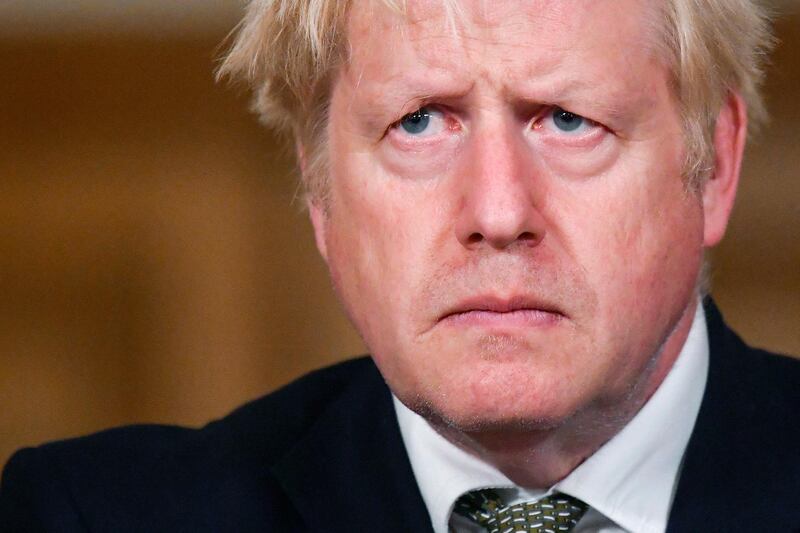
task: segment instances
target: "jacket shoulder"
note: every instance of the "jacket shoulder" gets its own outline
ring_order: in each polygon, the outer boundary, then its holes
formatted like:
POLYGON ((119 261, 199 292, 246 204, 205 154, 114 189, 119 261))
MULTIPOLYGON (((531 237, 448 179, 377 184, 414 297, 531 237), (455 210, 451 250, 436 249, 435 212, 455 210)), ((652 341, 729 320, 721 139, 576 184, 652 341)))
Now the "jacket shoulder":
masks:
POLYGON ((201 428, 154 425, 128 426, 18 451, 6 465, 0 487, 0 523, 15 524, 15 531, 42 530, 73 531, 91 529, 123 531, 167 528, 174 531, 242 529, 241 524, 267 524, 289 528, 296 517, 287 512, 282 489, 269 473, 270 467, 284 456, 325 411, 329 405, 365 383, 382 381, 370 359, 360 358, 311 373, 276 391, 239 408, 228 415, 201 428))
POLYGON ((773 531, 793 531, 800 527, 800 447, 800 425, 795 423, 800 406, 800 361, 791 357, 749 347, 739 336, 725 325, 718 310, 713 306, 707 309, 710 350, 709 373, 703 400, 685 455, 671 514, 669 532, 690 531, 709 516, 718 516, 719 531, 735 531, 744 523, 760 523, 763 529, 773 531))

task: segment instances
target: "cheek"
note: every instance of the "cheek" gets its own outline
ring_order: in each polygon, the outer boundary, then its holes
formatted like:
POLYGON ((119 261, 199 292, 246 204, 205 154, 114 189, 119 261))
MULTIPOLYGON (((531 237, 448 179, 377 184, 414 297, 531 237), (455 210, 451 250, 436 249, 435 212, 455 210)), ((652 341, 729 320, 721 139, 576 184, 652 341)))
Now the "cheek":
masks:
POLYGON ((673 205, 674 211, 655 211, 640 214, 640 218, 625 223, 617 241, 610 247, 615 250, 609 264, 614 266, 620 292, 625 291, 626 302, 631 308, 659 313, 671 308, 671 299, 682 300, 694 286, 702 255, 702 211, 688 199, 673 205), (662 306, 657 305, 659 301, 663 302, 662 306))
MULTIPOLYGON (((571 251, 585 268, 590 284, 597 289, 605 315, 663 311, 652 301, 663 299, 665 305, 677 304, 666 300, 686 298, 686 291, 693 288, 702 255, 702 208, 699 200, 685 192, 680 177, 680 154, 670 159, 660 153, 661 157, 638 158, 590 181, 574 185, 570 210, 579 215, 572 215, 564 238, 574 247, 571 251), (642 161, 675 161, 672 165, 655 166, 636 163, 642 161)), ((562 218, 571 216, 562 212, 562 218)))
POLYGON ((396 335, 408 330, 406 322, 414 317, 413 307, 421 303, 413 301, 414 289, 425 276, 428 255, 425 251, 429 248, 433 233, 435 210, 419 182, 406 182, 388 177, 366 156, 354 155, 347 160, 341 159, 332 171, 331 208, 327 238, 330 270, 338 293, 350 316, 373 350, 378 350, 382 344, 397 342, 396 335))
POLYGON ((569 181, 594 179, 606 173, 615 166, 621 155, 620 143, 608 134, 604 134, 597 142, 587 146, 567 146, 563 143, 541 140, 533 143, 532 151, 536 153, 546 173, 569 181))

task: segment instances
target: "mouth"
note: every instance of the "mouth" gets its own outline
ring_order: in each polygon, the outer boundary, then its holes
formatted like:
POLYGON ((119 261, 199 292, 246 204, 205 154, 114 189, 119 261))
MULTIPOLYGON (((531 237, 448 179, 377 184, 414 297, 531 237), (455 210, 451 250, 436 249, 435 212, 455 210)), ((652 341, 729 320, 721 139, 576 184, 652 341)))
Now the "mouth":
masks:
POLYGON ((458 325, 491 326, 520 326, 524 327, 553 325, 566 317, 565 313, 553 304, 539 299, 522 296, 507 298, 501 298, 490 296, 483 296, 464 300, 447 310, 439 319, 439 323, 458 325))

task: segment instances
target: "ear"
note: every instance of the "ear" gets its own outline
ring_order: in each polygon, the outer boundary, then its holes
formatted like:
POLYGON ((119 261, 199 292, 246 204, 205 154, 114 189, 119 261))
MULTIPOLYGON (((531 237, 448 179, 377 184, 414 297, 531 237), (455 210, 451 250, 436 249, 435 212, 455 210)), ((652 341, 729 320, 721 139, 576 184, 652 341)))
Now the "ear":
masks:
POLYGON ((714 136, 715 162, 713 174, 704 185, 703 194, 704 220, 704 247, 712 247, 719 243, 724 235, 736 196, 747 133, 747 116, 746 105, 739 94, 731 92, 722 107, 717 118, 714 136))
MULTIPOLYGON (((327 214, 319 199, 314 199, 311 194, 307 192, 305 196, 306 205, 314 231, 316 247, 327 264, 326 228, 327 222, 327 214)), ((304 145, 296 135, 295 140, 295 146, 298 163, 303 181, 307 183, 307 159, 304 145)))
POLYGON ((328 215, 324 207, 320 205, 319 200, 312 199, 310 195, 306 195, 306 204, 314 231, 316 245, 319 252, 325 261, 328 263, 326 235, 327 231, 328 215))

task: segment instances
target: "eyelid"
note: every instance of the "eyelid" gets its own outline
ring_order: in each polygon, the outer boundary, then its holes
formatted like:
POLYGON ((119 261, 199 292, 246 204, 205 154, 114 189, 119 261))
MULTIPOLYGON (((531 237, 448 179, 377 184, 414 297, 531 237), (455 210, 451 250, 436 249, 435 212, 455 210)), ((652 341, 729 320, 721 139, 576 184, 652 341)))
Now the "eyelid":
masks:
MULTIPOLYGON (((544 121, 549 119, 552 120, 556 111, 562 111, 573 115, 585 121, 586 128, 598 128, 607 129, 603 124, 584 115, 570 110, 568 108, 557 105, 549 105, 540 110, 533 119, 531 129, 536 130, 540 130, 545 127, 544 121)), ((569 132, 561 131, 560 133, 566 137, 570 136, 577 137, 581 135, 577 134, 572 134, 569 132)))
POLYGON ((392 125, 392 128, 400 134, 406 137, 420 139, 435 137, 447 127, 444 123, 446 119, 444 113, 437 109, 431 106, 422 106, 416 110, 406 114, 392 125), (426 129, 416 134, 404 129, 403 122, 417 114, 427 119, 426 129))
POLYGON ((441 107, 434 104, 423 102, 416 102, 403 107, 402 114, 391 123, 389 127, 390 129, 399 126, 403 120, 411 115, 424 109, 433 112, 438 112, 444 114, 444 112, 441 107))
POLYGON ((421 145, 426 143, 435 142, 439 139, 446 133, 454 133, 461 130, 461 122, 444 106, 430 103, 420 105, 404 114, 390 125, 386 131, 385 136, 393 136, 398 142, 408 145, 421 145), (402 121, 411 115, 424 109, 429 112, 432 120, 439 120, 440 122, 436 127, 437 131, 428 134, 414 135, 403 131, 402 125, 402 121))

